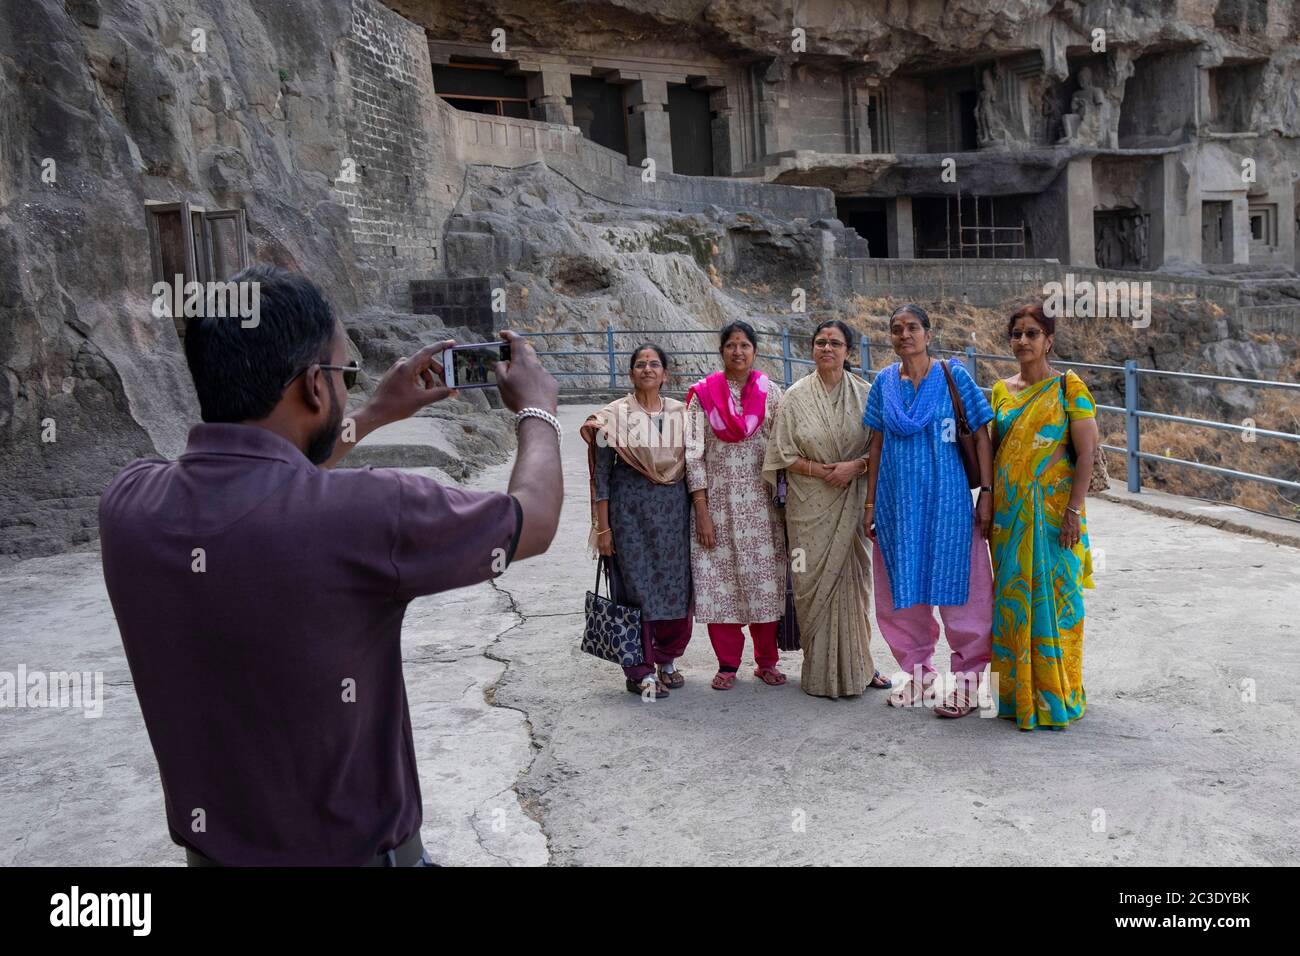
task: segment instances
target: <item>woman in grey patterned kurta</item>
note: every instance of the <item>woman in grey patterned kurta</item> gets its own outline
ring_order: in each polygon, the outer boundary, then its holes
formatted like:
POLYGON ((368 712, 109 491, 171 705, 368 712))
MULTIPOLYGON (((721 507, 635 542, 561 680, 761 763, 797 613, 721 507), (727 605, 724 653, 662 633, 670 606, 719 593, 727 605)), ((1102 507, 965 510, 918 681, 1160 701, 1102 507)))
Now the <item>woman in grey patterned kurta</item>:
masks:
POLYGON ((747 323, 736 322, 723 329, 720 350, 725 370, 696 384, 687 400, 687 480, 693 500, 691 558, 696 616, 706 622, 720 666, 711 686, 722 691, 732 688, 744 648, 743 625, 748 624, 754 644, 757 676, 771 686, 786 682, 778 668, 777 630, 785 605, 786 559, 782 519, 762 476, 766 447, 781 398, 780 388, 753 368, 758 336, 747 323), (720 393, 723 374, 730 394, 730 412, 706 396, 720 393), (732 426, 719 435, 719 412, 732 426))
POLYGON ((640 693, 653 684, 656 698, 668 697, 668 689, 683 686, 684 679, 673 663, 684 652, 692 631, 689 501, 684 480, 684 420, 682 403, 658 393, 668 373, 669 360, 663 349, 650 343, 637 347, 629 364, 635 391, 592 416, 582 430, 593 451, 593 539, 599 554, 610 558, 619 601, 641 609, 645 663, 624 669, 628 691, 640 693))

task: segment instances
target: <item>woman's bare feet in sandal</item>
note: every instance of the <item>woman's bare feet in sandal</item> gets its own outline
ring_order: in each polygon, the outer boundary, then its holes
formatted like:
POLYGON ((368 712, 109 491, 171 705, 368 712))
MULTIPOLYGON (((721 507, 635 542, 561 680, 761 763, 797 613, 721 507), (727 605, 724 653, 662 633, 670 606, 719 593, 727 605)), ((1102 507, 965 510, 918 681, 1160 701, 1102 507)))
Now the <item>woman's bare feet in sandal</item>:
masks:
POLYGON ((875 671, 868 685, 870 688, 881 689, 887 689, 893 686, 892 680, 879 673, 879 671, 875 671))
POLYGON ((732 671, 720 671, 715 676, 710 684, 712 688, 718 690, 730 690, 734 685, 736 677, 736 672, 732 671))
POLYGON ((972 710, 976 709, 975 704, 964 689, 958 688, 946 697, 941 705, 934 707, 935 716, 946 718, 959 718, 968 715, 972 710))
POLYGON ((926 690, 930 685, 929 681, 923 685, 918 685, 914 679, 908 679, 899 687, 890 694, 887 700, 888 706, 901 708, 914 706, 924 695, 926 690))
POLYGON ((787 676, 775 668, 770 668, 756 667, 753 674, 769 686, 779 686, 787 683, 787 676))

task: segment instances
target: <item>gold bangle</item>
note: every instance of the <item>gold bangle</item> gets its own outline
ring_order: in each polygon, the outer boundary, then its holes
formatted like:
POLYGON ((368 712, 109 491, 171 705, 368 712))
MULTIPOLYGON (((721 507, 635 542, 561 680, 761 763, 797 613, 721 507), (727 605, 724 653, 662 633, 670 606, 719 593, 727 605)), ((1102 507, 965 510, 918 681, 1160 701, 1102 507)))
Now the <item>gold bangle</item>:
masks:
POLYGON ((603 531, 599 531, 593 528, 594 531, 596 531, 596 536, 598 537, 602 535, 611 533, 612 528, 608 528, 603 531))
POLYGON ((864 502, 864 509, 874 509, 876 503, 872 502, 864 502))

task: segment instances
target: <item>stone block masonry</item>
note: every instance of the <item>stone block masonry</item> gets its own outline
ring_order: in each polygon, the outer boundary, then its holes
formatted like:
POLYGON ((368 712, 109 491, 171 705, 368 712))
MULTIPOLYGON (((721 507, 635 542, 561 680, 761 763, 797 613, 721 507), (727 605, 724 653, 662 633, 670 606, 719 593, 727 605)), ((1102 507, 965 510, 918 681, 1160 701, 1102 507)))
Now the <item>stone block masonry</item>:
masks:
POLYGON ((491 307, 492 288, 505 288, 504 277, 484 277, 415 280, 410 283, 411 309, 417 314, 436 314, 447 328, 464 327, 488 340, 493 336, 495 329, 495 317, 491 307))
POLYGON ((423 30, 372 0, 353 0, 351 31, 335 51, 344 90, 346 151, 334 192, 349 213, 354 251, 365 290, 379 304, 410 309, 409 281, 440 273, 438 226, 447 216, 452 198, 444 180, 451 176, 435 122, 432 71, 423 30))

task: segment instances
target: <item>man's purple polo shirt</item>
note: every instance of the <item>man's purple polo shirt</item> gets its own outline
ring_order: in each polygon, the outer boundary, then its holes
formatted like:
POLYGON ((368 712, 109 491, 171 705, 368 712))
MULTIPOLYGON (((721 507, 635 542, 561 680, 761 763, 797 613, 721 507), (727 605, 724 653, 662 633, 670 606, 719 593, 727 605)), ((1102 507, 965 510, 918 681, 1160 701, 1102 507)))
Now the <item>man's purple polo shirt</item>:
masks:
POLYGON ((422 821, 422 806, 401 662, 400 633, 406 605, 413 598, 489 580, 513 557, 521 515, 511 495, 465 491, 391 469, 319 469, 286 439, 254 425, 200 424, 191 429, 187 450, 178 461, 140 460, 128 466, 108 485, 99 504, 103 570, 141 708, 158 763, 172 839, 226 865, 358 865, 414 836, 422 821))

